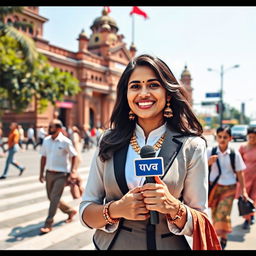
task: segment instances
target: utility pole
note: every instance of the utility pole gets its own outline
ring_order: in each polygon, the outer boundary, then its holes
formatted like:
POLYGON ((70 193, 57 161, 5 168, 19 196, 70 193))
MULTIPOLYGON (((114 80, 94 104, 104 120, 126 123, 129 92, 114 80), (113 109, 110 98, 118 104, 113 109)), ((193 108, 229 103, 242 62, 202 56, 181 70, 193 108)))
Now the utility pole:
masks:
POLYGON ((218 106, 219 104, 219 112, 220 116, 219 121, 220 121, 219 125, 222 126, 223 118, 224 107, 223 92, 223 83, 224 73, 229 70, 235 68, 239 68, 239 65, 235 65, 228 68, 224 70, 223 64, 222 66, 221 64, 220 71, 210 68, 208 68, 208 71, 214 71, 220 74, 220 100, 218 106))
POLYGON ((223 78, 224 74, 223 65, 221 65, 220 76, 221 81, 220 94, 220 104, 219 108, 220 114, 220 128, 222 125, 224 108, 223 110, 223 78))

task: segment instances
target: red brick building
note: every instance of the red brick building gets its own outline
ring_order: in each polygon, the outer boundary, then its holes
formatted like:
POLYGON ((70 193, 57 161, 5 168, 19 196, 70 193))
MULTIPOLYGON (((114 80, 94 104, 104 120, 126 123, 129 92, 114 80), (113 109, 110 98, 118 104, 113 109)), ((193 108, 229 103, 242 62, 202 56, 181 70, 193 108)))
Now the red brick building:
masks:
MULTIPOLYGON (((52 66, 60 68, 63 71, 69 72, 80 81, 81 92, 78 95, 66 98, 64 102, 57 102, 55 107, 51 106, 42 114, 38 113, 36 104, 33 101, 24 113, 20 114, 11 113, 7 111, 2 118, 3 123, 6 125, 12 121, 16 121, 21 124, 26 129, 31 123, 36 127, 41 125, 47 127, 50 120, 52 120, 53 112, 57 110, 61 119, 66 127, 74 125, 80 126, 87 125, 91 127, 96 126, 104 126, 108 123, 114 103, 116 95, 116 85, 125 67, 133 56, 136 54, 136 49, 133 45, 128 49, 125 42, 123 42, 124 36, 118 33, 118 27, 116 21, 108 15, 107 10, 103 9, 101 16, 95 19, 90 27, 92 32, 89 37, 83 30, 78 36, 78 47, 77 51, 70 51, 53 45, 43 37, 43 24, 49 20, 39 15, 39 7, 31 6, 25 8, 23 13, 10 16, 6 18, 5 22, 13 22, 14 20, 25 21, 33 24, 33 29, 27 29, 22 31, 34 39, 38 51, 46 55, 52 66)), ((185 69, 182 74, 181 81, 188 90, 190 94, 192 104, 192 98, 191 77, 185 65, 185 69)))
POLYGON ((191 75, 187 68, 187 65, 185 65, 184 70, 183 70, 181 75, 180 82, 186 89, 188 93, 189 98, 189 102, 192 107, 193 105, 193 101, 192 94, 193 88, 191 86, 191 82, 192 80, 191 75))

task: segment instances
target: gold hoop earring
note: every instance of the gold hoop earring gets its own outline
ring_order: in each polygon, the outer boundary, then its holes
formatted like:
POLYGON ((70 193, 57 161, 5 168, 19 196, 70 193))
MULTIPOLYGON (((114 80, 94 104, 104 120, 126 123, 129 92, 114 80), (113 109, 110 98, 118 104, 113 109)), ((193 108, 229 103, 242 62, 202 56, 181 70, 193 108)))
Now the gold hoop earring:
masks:
POLYGON ((132 121, 135 119, 135 115, 133 111, 131 110, 130 109, 129 116, 129 120, 132 121))
POLYGON ((164 117, 169 118, 173 117, 173 112, 171 108, 170 107, 170 99, 167 100, 166 108, 164 110, 164 117))

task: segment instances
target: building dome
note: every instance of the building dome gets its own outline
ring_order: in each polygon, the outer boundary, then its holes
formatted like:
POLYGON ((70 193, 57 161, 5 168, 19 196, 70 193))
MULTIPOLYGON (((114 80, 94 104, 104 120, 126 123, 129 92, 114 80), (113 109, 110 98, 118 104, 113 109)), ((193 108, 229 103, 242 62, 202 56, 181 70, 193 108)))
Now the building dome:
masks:
POLYGON ((80 37, 84 37, 88 38, 88 37, 84 29, 82 29, 80 34, 79 35, 80 37))
POLYGON ((187 65, 185 65, 184 69, 181 75, 182 76, 191 76, 191 75, 187 68, 187 65))
POLYGON ((112 29, 113 27, 116 33, 118 31, 118 27, 116 22, 113 18, 109 16, 107 11, 105 7, 102 12, 102 16, 99 17, 95 19, 92 26, 90 27, 92 30, 95 29, 97 30, 103 26, 103 25, 106 26, 105 24, 109 25, 112 29))

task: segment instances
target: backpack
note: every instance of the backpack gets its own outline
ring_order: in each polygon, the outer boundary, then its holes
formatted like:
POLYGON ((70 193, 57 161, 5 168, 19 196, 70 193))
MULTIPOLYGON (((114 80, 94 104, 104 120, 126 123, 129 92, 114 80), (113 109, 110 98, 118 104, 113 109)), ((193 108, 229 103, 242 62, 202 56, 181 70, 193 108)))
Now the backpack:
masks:
MULTIPOLYGON (((207 167, 209 168, 209 175, 208 173, 209 180, 208 178, 209 182, 209 188, 208 195, 209 195, 213 187, 214 187, 221 175, 221 169, 218 159, 216 161, 218 167, 219 173, 215 179, 212 183, 211 185, 210 182, 210 178, 211 166, 207 167)), ((238 180, 237 177, 235 169, 235 153, 234 149, 231 148, 230 158, 231 164, 233 171, 234 172, 236 176, 236 180, 238 180)), ((211 155, 216 155, 217 153, 217 148, 216 146, 212 148, 211 155)))

